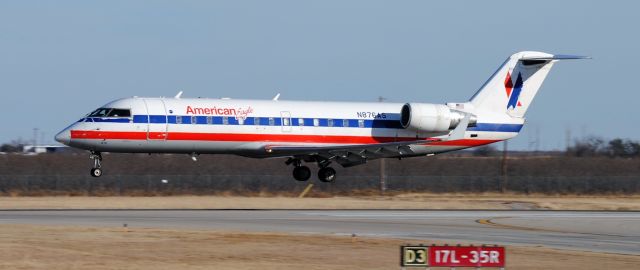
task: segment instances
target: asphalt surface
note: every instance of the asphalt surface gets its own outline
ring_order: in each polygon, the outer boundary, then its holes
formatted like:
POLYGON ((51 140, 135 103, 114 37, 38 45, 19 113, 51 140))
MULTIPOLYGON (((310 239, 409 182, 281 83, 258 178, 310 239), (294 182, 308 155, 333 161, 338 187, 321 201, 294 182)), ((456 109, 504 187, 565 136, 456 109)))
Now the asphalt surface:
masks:
POLYGON ((624 254, 640 255, 640 212, 582 212, 560 211, 458 211, 356 210, 93 210, 54 210, 52 211, 0 211, 0 224, 68 225, 83 226, 122 226, 126 223, 130 227, 225 230, 255 232, 275 232, 350 235, 354 233, 361 236, 413 239, 409 243, 419 243, 420 239, 444 240, 450 243, 543 246, 555 248, 624 254))

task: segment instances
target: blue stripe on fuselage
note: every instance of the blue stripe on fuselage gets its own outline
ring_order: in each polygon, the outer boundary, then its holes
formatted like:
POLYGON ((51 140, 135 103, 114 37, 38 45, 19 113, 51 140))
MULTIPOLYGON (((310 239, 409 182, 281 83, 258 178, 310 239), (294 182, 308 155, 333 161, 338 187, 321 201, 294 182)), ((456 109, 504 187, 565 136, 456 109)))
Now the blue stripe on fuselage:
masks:
MULTIPOLYGON (((291 118, 290 126, 314 126, 314 119, 318 119, 317 123, 319 127, 376 128, 403 129, 399 120, 373 119, 337 119, 321 118, 291 118), (361 127, 358 120, 363 120, 363 124, 361 127), (328 126, 331 121, 332 125, 328 126)), ((177 117, 181 120, 180 124, 191 124, 192 116, 158 115, 134 115, 132 119, 132 123, 144 123, 161 124, 166 123, 173 124, 177 124, 177 117)), ((519 132, 524 125, 520 124, 484 123, 477 123, 475 127, 468 128, 468 131, 501 132, 519 132)), ((282 125, 282 117, 250 117, 244 120, 243 125, 261 125, 270 126, 269 119, 273 119, 273 125, 278 126, 282 125)), ((206 116, 195 116, 196 124, 201 125, 223 125, 223 116, 211 116, 211 122, 209 124, 206 116)), ((95 122, 105 122, 128 123, 130 122, 128 118, 90 118, 95 122)), ((233 117, 227 117, 228 125, 241 125, 240 122, 233 117)))
POLYGON ((521 124, 510 124, 490 123, 477 123, 475 127, 471 127, 466 130, 469 131, 480 131, 501 132, 518 132, 522 129, 523 125, 521 124))

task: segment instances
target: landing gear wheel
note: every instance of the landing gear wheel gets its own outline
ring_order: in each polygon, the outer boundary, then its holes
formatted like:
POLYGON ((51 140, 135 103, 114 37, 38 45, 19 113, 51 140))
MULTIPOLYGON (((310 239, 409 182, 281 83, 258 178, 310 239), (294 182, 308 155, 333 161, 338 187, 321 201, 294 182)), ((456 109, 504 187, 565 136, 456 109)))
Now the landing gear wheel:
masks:
POLYGON ((311 174, 311 170, 308 167, 304 166, 296 166, 293 171, 293 176, 295 180, 300 181, 306 181, 310 178, 311 174))
POLYGON ((330 167, 324 167, 326 168, 321 168, 318 172, 318 176, 320 181, 325 182, 334 182, 336 178, 336 170, 330 167))
POLYGON ((96 177, 100 177, 102 174, 102 170, 99 168, 92 168, 90 174, 92 175, 90 176, 96 177))
POLYGON ((90 160, 91 158, 94 162, 94 163, 93 167, 90 172, 91 176, 95 177, 99 177, 102 176, 103 173, 101 169, 101 165, 102 157, 100 152, 90 151, 90 160))

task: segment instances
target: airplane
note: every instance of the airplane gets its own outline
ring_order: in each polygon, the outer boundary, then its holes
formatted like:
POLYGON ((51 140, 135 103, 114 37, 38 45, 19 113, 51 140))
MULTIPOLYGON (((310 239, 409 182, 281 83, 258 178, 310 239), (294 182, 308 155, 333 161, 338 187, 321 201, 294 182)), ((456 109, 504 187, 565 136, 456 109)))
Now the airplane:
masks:
POLYGON ((334 182, 337 172, 331 166, 334 162, 344 167, 360 165, 379 158, 403 158, 425 156, 489 144, 513 138, 519 133, 525 122, 525 114, 551 68, 557 61, 571 59, 587 59, 591 57, 571 55, 556 55, 532 51, 522 51, 510 56, 467 102, 451 102, 443 104, 417 103, 279 101, 279 94, 272 100, 247 100, 196 98, 181 98, 182 92, 171 98, 156 98, 134 97, 118 99, 100 107, 55 135, 55 140, 68 146, 88 150, 94 163, 90 173, 94 178, 103 175, 101 152, 146 153, 182 153, 190 155, 196 161, 199 154, 231 154, 254 158, 286 158, 285 164, 293 166, 293 178, 301 182, 310 179, 312 172, 306 163, 316 163, 320 182, 334 182))

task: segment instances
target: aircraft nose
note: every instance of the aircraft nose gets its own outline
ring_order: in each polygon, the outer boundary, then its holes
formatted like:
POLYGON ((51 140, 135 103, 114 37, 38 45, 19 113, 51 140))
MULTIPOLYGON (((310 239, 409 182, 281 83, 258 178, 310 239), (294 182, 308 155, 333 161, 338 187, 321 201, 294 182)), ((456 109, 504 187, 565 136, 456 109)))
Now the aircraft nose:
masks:
POLYGON ((70 138, 70 133, 69 129, 66 129, 62 131, 55 136, 55 140, 63 144, 68 145, 70 142, 71 136, 70 138))

